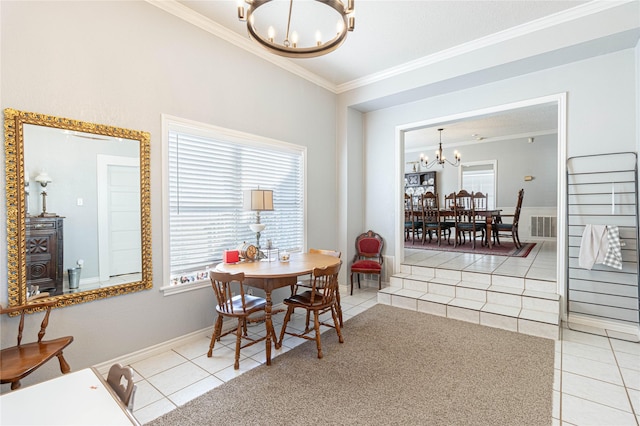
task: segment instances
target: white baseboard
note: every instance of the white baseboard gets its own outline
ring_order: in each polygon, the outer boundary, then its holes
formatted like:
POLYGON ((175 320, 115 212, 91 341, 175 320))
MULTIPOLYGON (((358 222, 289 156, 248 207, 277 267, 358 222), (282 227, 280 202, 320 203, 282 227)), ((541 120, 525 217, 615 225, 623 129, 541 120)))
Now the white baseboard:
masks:
POLYGON ((95 368, 102 374, 106 374, 111 366, 115 363, 119 363, 122 365, 129 365, 159 354, 167 351, 174 347, 189 343, 212 334, 212 327, 207 327, 205 328, 165 342, 138 351, 92 366, 95 368))
POLYGON ((636 326, 618 323, 613 321, 575 314, 569 314, 567 323, 570 325, 572 324, 595 328, 610 331, 627 334, 631 336, 635 336, 640 341, 640 327, 636 326))
MULTIPOLYGON (((97 369, 100 374, 106 375, 111 366, 116 363, 123 365, 130 365, 153 356, 158 355, 169 350, 174 347, 180 346, 205 337, 210 338, 213 331, 213 325, 187 334, 129 354, 127 354, 92 366, 97 369)), ((279 309, 287 309, 284 304, 280 303, 272 306, 273 311, 279 309)), ((229 322, 228 326, 224 327, 223 332, 236 327, 229 322)))

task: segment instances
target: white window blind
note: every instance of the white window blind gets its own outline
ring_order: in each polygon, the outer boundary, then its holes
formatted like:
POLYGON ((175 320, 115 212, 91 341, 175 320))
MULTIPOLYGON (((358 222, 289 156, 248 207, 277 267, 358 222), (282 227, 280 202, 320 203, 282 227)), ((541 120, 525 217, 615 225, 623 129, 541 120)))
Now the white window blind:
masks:
POLYGON ((483 165, 464 166, 462 172, 462 187, 469 192, 481 192, 487 195, 487 209, 495 209, 495 171, 492 164, 481 164, 483 165))
POLYGON ((183 131, 170 130, 168 135, 169 213, 169 239, 170 271, 173 285, 206 277, 206 270, 221 260, 224 250, 237 248, 243 242, 256 243, 256 234, 249 229, 249 224, 256 222, 256 212, 243 209, 243 191, 257 188, 273 190, 274 210, 261 212, 261 222, 267 225, 261 234, 260 243, 264 248, 267 239, 271 239, 274 246, 291 251, 302 250, 304 243, 304 158, 302 149, 295 149, 289 144, 257 144, 253 141, 225 140, 224 135, 189 134, 183 131))

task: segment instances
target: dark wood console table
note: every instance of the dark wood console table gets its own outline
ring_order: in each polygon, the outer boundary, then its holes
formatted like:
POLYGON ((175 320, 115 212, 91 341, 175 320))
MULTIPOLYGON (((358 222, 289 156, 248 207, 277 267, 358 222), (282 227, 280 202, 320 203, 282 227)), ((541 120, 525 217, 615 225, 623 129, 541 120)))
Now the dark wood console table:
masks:
POLYGON ((53 295, 63 294, 63 217, 57 216, 53 217, 27 216, 26 221, 26 264, 27 286, 38 285, 40 291, 46 291, 53 295))

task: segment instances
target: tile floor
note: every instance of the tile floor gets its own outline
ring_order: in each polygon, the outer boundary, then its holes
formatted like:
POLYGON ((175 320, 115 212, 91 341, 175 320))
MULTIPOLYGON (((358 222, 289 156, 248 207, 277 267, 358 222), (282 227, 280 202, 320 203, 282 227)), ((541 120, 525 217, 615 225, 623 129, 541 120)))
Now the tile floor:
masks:
MULTIPOLYGON (((553 425, 616 425, 640 425, 640 344, 601 336, 605 332, 600 330, 577 331, 562 327, 560 340, 555 345, 555 376, 553 388, 553 425)), ((207 358, 209 339, 204 335, 201 339, 133 364, 137 377, 137 389, 134 415, 143 424, 230 380, 246 371, 265 363, 264 347, 261 343, 245 349, 241 355, 240 370, 234 371, 234 336, 227 336, 214 348, 214 357, 207 358)), ((519 260, 486 255, 482 259, 465 256, 456 260, 450 253, 416 254, 415 261, 433 263, 429 266, 465 268, 486 272, 501 271, 539 279, 551 279, 551 270, 555 275, 555 245, 540 244, 534 256, 519 260), (452 263, 445 266, 447 257, 452 263)), ((376 304, 377 290, 372 287, 354 291, 354 296, 342 296, 344 319, 347 320, 376 304)), ((302 343, 302 339, 291 337, 285 339, 280 350, 271 353, 274 357, 302 343)), ((303 314, 295 314, 294 326, 303 327, 303 314)), ((275 315, 274 322, 279 331, 283 315, 275 315)), ((411 261, 411 253, 405 259, 411 261)), ((346 288, 341 293, 348 295, 346 288)))
MULTIPOLYGON (((216 342, 212 358, 206 357, 210 340, 210 334, 189 344, 173 348, 163 353, 135 363, 131 364, 136 373, 137 390, 135 396, 135 405, 134 414, 140 423, 144 424, 239 375, 266 362, 263 342, 241 350, 240 370, 233 370, 235 351, 235 336, 229 335, 222 338, 220 342, 216 342)), ((341 291, 342 296, 341 301, 345 321, 375 305, 377 301, 377 288, 364 288, 358 291, 354 289, 354 295, 350 296, 345 286, 341 291)), ((285 336, 282 347, 278 350, 272 349, 272 359, 307 340, 291 336, 285 336)), ((303 330, 305 318, 304 313, 295 313, 287 326, 303 330)), ((276 314, 273 319, 276 332, 280 331, 284 314, 276 314)), ((264 325, 260 324, 248 328, 250 334, 254 327, 257 332, 264 331, 264 325)))
POLYGON ((405 249, 405 258, 403 263, 408 264, 434 268, 457 270, 504 276, 524 278, 543 281, 556 281, 556 267, 557 251, 555 242, 541 242, 536 244, 527 257, 517 257, 497 256, 465 253, 434 251, 419 249, 405 249))

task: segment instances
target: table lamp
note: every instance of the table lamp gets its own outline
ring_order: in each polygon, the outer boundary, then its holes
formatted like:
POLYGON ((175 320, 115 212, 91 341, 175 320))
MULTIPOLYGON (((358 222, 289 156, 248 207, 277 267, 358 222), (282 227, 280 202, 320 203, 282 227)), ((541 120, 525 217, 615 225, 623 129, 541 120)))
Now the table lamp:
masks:
POLYGON ((258 189, 245 191, 244 196, 244 201, 243 205, 245 210, 251 210, 256 212, 256 223, 249 225, 251 230, 256 233, 256 246, 258 250, 258 258, 265 258, 264 254, 260 250, 260 235, 267 225, 260 223, 260 211, 273 211, 273 190, 263 190, 258 188, 258 189))
POLYGON ((40 215, 41 217, 50 216, 55 216, 55 213, 49 213, 45 210, 47 209, 46 205, 47 189, 46 191, 47 184, 52 182, 51 178, 45 171, 41 171, 34 180, 40 184, 42 188, 42 212, 40 215))

